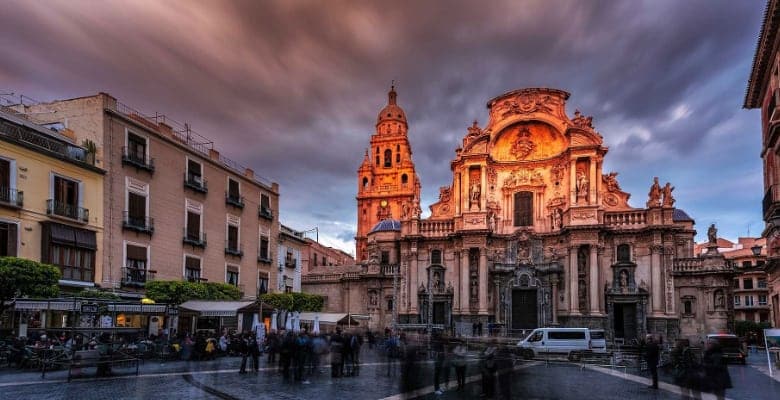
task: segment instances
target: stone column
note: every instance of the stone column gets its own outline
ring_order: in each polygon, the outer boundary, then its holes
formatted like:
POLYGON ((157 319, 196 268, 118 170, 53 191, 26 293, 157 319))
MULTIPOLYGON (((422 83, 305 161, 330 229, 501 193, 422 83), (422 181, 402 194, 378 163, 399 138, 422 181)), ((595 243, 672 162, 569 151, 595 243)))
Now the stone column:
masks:
POLYGON ((551 305, 552 323, 553 327, 558 325, 557 315, 558 293, 558 283, 559 279, 557 275, 553 275, 550 280, 551 282, 551 305))
POLYGON ((575 315, 579 314, 578 282, 577 254, 578 246, 569 246, 569 283, 568 287, 569 293, 569 315, 575 315))
POLYGON ((596 204, 597 185, 596 176, 596 162, 592 157, 589 164, 590 165, 589 178, 589 196, 588 204, 596 204))
POLYGON ((480 198, 479 202, 480 206, 480 211, 486 211, 487 207, 487 180, 486 176, 487 168, 484 166, 480 166, 480 177, 481 175, 480 184, 480 198))
POLYGON ((500 281, 498 278, 494 278, 494 302, 493 300, 494 305, 494 309, 495 321, 499 323, 503 322, 501 315, 501 310, 500 287, 500 281))
POLYGON ((408 294, 410 302, 409 313, 412 314, 418 313, 418 297, 417 293, 419 285, 418 281, 419 277, 417 255, 416 253, 411 253, 409 258, 411 259, 409 263, 409 273, 410 281, 408 294))
POLYGON ((600 281, 599 272, 597 246, 591 244, 590 248, 589 273, 589 290, 590 310, 590 314, 594 315, 599 313, 599 279, 600 281))
POLYGON ((483 247, 480 248, 479 269, 479 314, 484 315, 488 314, 487 303, 488 280, 487 277, 488 273, 487 269, 487 249, 483 247))
POLYGON ((461 211, 461 204, 462 194, 461 187, 462 189, 461 180, 462 173, 455 173, 455 182, 452 191, 455 195, 456 199, 455 200, 455 215, 460 215, 461 211))
POLYGON ((469 268, 470 270, 468 255, 469 257, 469 248, 465 248, 461 251, 460 258, 460 279, 461 283, 460 290, 460 310, 463 315, 470 310, 470 281, 469 268))
POLYGON ((652 308, 653 314, 661 314, 663 311, 662 305, 663 295, 663 287, 664 285, 661 279, 661 263, 660 254, 662 247, 658 246, 651 246, 651 265, 652 277, 651 275, 652 283, 652 308))
POLYGON ((577 204, 576 184, 577 180, 576 175, 576 159, 570 161, 570 204, 573 205, 577 204))

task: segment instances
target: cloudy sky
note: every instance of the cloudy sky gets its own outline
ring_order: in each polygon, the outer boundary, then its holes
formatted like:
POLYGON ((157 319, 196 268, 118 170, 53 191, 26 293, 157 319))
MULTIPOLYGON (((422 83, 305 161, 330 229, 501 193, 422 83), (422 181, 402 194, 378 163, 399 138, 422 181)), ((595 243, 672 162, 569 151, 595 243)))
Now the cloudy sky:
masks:
POLYGON ((759 112, 741 108, 765 4, 763 0, 727 1, 394 1, 73 1, 0 1, 0 49, 0 92, 22 94, 43 101, 107 92, 135 108, 189 122, 196 131, 214 140, 219 151, 281 184, 281 217, 284 224, 301 230, 318 226, 322 242, 353 252, 356 217, 357 170, 392 79, 396 81, 400 104, 406 111, 417 170, 423 184, 423 208, 437 199, 438 187, 452 182, 449 161, 472 120, 487 121, 486 100, 521 87, 553 87, 569 91, 568 114, 578 108, 592 117, 610 150, 603 169, 617 171, 622 188, 633 194, 630 205, 642 207, 654 175, 675 185, 676 204, 697 220, 698 241, 704 240, 709 223, 717 223, 721 237, 760 235, 762 186, 759 112))

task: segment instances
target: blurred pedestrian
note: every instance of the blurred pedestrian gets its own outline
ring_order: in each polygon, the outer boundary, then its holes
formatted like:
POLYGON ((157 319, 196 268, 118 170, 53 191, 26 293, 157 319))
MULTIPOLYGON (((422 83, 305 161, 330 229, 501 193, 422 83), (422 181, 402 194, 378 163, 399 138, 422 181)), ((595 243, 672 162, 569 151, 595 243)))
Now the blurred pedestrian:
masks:
POLYGON ((725 390, 733 387, 724 356, 720 345, 714 340, 707 341, 707 347, 702 358, 702 366, 704 370, 706 384, 704 389, 711 391, 719 399, 725 399, 725 390))
POLYGON ((652 389, 658 389, 658 371, 657 369, 659 361, 660 354, 660 350, 658 345, 655 341, 653 335, 646 335, 645 352, 644 356, 647 363, 648 370, 649 370, 652 376, 652 385, 649 387, 652 389))
POLYGON ((442 395, 444 391, 441 387, 440 382, 443 373, 445 357, 445 348, 446 348, 443 337, 439 331, 434 331, 431 338, 431 348, 434 358, 434 387, 436 395, 442 395))
POLYGON ((248 344, 249 347, 248 352, 251 357, 252 361, 252 367, 255 373, 259 372, 259 363, 260 349, 259 344, 257 341, 256 334, 253 332, 249 334, 250 336, 248 344))
POLYGON ((496 353, 496 365, 498 377, 498 383, 499 397, 503 400, 512 400, 511 389, 514 367, 514 362, 513 355, 509 347, 505 345, 500 345, 496 353))
POLYGON ((295 353, 295 368, 294 377, 295 381, 301 382, 305 384, 309 384, 309 381, 304 379, 305 368, 311 349, 311 342, 307 331, 303 330, 296 338, 295 353))
POLYGON ((452 363, 455 369, 457 381, 457 391, 462 391, 465 386, 466 364, 466 359, 468 350, 465 344, 462 340, 459 340, 455 347, 453 351, 453 356, 452 363))
POLYGON ((247 373, 246 369, 247 359, 249 356, 249 347, 248 342, 249 338, 245 335, 241 339, 239 346, 239 351, 241 355, 242 359, 240 366, 239 374, 245 374, 247 373))
POLYGON ((341 328, 337 326, 335 334, 331 336, 330 341, 331 373, 332 377, 337 378, 341 377, 343 372, 343 362, 344 340, 341 333, 341 328))
POLYGON ((481 355, 482 390, 481 397, 486 398, 493 398, 495 394, 495 375, 497 368, 496 362, 497 340, 493 337, 481 355))

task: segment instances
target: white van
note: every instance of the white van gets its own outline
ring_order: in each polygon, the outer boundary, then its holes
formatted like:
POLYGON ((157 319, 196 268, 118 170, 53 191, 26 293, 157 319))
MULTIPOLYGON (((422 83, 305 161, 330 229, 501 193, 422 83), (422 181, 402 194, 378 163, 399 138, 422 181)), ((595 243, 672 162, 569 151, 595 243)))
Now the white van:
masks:
POLYGON ((565 354, 571 359, 577 359, 581 353, 588 351, 592 351, 592 346, 590 332, 589 328, 538 328, 533 331, 524 339, 517 343, 519 354, 527 358, 531 358, 543 353, 548 353, 565 354))

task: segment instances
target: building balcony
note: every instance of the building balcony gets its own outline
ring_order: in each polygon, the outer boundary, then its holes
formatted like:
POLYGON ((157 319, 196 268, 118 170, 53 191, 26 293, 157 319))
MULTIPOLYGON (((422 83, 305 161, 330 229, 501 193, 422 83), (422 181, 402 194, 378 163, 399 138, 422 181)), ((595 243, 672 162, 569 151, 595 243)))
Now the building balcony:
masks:
POLYGON ((205 248, 207 243, 206 234, 207 233, 203 232, 195 233, 189 232, 185 229, 184 231, 183 242, 186 245, 190 245, 196 247, 205 248))
POLYGON ((154 219, 150 217, 140 217, 128 215, 130 214, 126 210, 123 214, 123 229, 129 230, 141 233, 145 233, 151 235, 154 231, 154 219))
POLYGON ((769 310, 770 308, 768 304, 760 305, 756 303, 752 305, 734 305, 734 309, 740 311, 749 311, 753 310, 760 311, 769 310))
POLYGON ((272 261, 270 257, 271 256, 267 256, 259 255, 257 259, 258 262, 263 263, 269 263, 269 265, 272 261))
POLYGON ((296 259, 292 258, 288 258, 287 260, 286 258, 284 265, 288 268, 295 268, 297 263, 296 259))
POLYGON ((269 220, 273 220, 273 212, 270 208, 261 206, 259 206, 258 211, 258 213, 259 217, 264 218, 269 220))
POLYGON ((146 282, 153 280, 156 273, 156 271, 137 268, 122 267, 122 278, 121 285, 124 287, 144 287, 146 282))
POLYGON ((231 194, 226 192, 226 204, 229 205, 239 208, 243 209, 245 204, 244 203, 244 196, 232 195, 231 194))
POLYGON ((126 147, 122 147, 122 161, 123 165, 129 165, 134 167, 137 169, 144 170, 153 173, 155 170, 154 158, 148 157, 144 154, 140 154, 137 152, 133 151, 126 147))
POLYGON ((85 224, 89 222, 89 210, 85 208, 72 205, 54 200, 50 198, 47 202, 47 215, 65 218, 74 221, 85 224))
POLYGON ((200 193, 208 193, 207 180, 201 176, 187 173, 184 179, 184 187, 200 193))
POLYGON ((4 187, 0 187, 0 205, 13 208, 23 208, 23 192, 18 190, 4 187))
POLYGON ((225 254, 228 255, 238 257, 240 258, 243 257, 243 251, 240 246, 231 246, 229 245, 225 247, 225 254))
POLYGON ((208 279, 200 277, 201 276, 188 276, 184 278, 187 282, 198 283, 208 282, 208 279))

